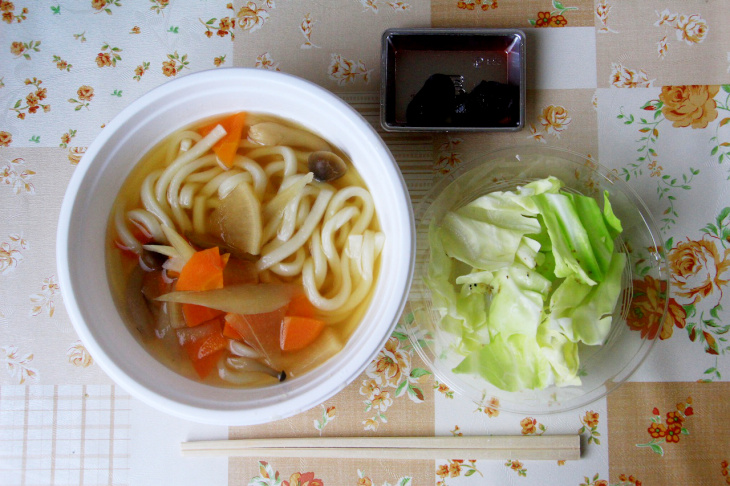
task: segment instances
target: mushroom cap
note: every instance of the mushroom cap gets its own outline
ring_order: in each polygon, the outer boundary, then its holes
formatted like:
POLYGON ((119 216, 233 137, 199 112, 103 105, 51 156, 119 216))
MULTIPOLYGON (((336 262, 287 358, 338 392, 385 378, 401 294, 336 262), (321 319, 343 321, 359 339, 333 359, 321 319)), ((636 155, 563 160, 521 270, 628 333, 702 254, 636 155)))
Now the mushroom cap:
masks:
POLYGON ((333 181, 343 176, 347 170, 347 165, 341 157, 330 151, 316 151, 311 153, 308 159, 308 170, 313 173, 316 180, 322 182, 328 182, 333 181))

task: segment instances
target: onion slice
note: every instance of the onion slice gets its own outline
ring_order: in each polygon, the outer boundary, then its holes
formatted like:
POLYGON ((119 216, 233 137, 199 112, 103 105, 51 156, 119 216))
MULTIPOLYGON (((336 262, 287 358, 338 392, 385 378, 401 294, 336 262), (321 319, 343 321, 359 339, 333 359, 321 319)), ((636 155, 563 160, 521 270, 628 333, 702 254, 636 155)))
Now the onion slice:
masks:
POLYGON ((271 312, 288 304, 298 288, 294 285, 279 283, 260 283, 258 284, 245 284, 233 285, 218 289, 203 291, 175 291, 159 296, 156 300, 200 305, 214 309, 237 314, 257 314, 271 312))

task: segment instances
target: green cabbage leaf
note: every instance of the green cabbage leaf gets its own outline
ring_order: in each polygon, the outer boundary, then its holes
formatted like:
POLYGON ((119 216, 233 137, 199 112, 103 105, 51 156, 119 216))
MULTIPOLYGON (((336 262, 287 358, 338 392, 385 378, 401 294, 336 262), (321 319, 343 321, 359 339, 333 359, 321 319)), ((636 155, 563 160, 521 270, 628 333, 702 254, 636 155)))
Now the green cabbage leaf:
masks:
POLYGON ((503 390, 541 389, 551 385, 564 386, 579 385, 579 345, 601 345, 610 332, 613 312, 621 292, 621 279, 626 263, 626 255, 617 252, 614 241, 623 231, 605 192, 602 210, 594 198, 565 191, 559 178, 549 177, 509 191, 491 192, 447 214, 429 227, 430 260, 425 282, 431 291, 433 309, 439 312, 441 329, 458 336, 453 350, 464 357, 454 369, 454 373, 476 373, 503 390))

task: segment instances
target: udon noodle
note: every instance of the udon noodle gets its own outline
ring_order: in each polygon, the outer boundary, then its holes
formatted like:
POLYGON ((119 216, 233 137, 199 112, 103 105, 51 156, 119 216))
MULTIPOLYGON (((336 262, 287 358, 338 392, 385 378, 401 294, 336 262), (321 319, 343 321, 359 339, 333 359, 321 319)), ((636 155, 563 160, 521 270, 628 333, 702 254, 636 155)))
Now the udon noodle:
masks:
MULTIPOLYGON (((120 272, 128 277, 120 285, 125 296, 140 290, 134 279, 163 260, 159 271, 168 291, 175 291, 175 280, 194 253, 217 245, 220 253, 244 266, 256 285, 285 284, 301 290, 326 328, 318 339, 321 357, 306 359, 307 366, 299 367, 296 357, 304 352, 272 352, 244 339, 228 339, 217 364, 219 379, 236 385, 257 383, 262 374, 259 365, 296 374, 296 369, 309 370, 325 361, 340 348, 352 332, 372 290, 385 237, 379 229, 372 196, 345 155, 307 130, 276 118, 247 114, 243 133, 231 159, 223 162, 217 149, 228 134, 222 122, 210 130, 186 129, 172 134, 134 170, 115 203, 110 233, 123 254, 138 256, 139 264, 131 258, 133 268, 120 272), (312 153, 323 151, 345 160, 346 174, 333 181, 322 181, 310 170, 312 153)), ((146 298, 156 317, 151 323, 134 322, 133 327, 152 327, 156 340, 168 347, 184 345, 189 326, 180 320, 179 303, 146 298)), ((118 266, 128 265, 129 258, 117 255, 118 266)), ((132 320, 139 320, 140 313, 129 311, 132 320)), ((129 306, 130 298, 124 296, 122 306, 129 306)), ((180 352, 168 350, 162 353, 172 356, 180 352)))

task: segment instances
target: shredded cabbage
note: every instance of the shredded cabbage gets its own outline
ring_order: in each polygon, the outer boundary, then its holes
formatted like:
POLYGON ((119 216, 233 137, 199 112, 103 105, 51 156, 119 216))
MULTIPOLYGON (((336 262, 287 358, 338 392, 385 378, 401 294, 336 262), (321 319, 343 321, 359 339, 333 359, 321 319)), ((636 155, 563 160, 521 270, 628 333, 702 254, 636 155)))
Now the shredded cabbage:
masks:
POLYGON ((565 386, 580 385, 578 345, 602 345, 610 331, 613 311, 621 291, 621 279, 627 256, 616 251, 614 240, 622 231, 621 221, 615 215, 605 191, 602 211, 594 198, 561 190, 564 184, 554 176, 519 187, 516 191, 495 192, 482 196, 460 208, 445 214, 441 221, 432 223, 429 229, 430 259, 425 282, 432 292, 432 306, 441 316, 440 327, 458 337, 455 349, 465 358, 452 370, 457 373, 476 373, 503 390, 542 389, 550 385, 565 386))

